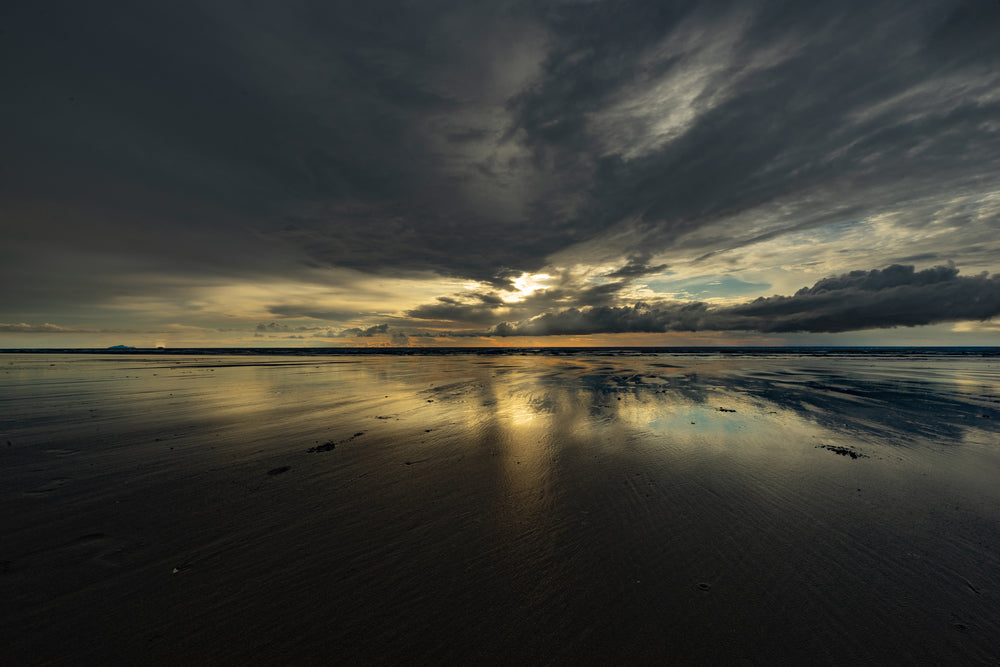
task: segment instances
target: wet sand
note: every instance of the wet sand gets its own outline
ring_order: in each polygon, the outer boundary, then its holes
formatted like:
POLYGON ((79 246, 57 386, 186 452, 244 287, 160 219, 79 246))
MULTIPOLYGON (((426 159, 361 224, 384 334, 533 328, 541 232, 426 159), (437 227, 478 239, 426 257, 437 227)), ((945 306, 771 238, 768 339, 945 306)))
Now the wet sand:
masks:
POLYGON ((4 664, 320 664, 339 663, 592 664, 623 663, 996 664, 1000 659, 1000 361, 995 358, 729 357, 722 355, 326 357, 123 357, 0 354, 0 661, 4 664))

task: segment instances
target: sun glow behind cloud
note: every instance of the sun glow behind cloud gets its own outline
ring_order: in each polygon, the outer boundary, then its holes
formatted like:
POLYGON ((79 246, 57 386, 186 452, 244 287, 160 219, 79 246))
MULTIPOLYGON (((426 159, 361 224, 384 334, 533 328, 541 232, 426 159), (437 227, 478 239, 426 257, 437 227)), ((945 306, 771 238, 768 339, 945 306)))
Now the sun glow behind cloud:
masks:
POLYGON ((523 301, 537 291, 545 289, 551 286, 553 279, 551 275, 542 273, 538 274, 532 274, 524 273, 511 282, 516 291, 506 293, 501 296, 502 300, 507 303, 518 303, 523 301))

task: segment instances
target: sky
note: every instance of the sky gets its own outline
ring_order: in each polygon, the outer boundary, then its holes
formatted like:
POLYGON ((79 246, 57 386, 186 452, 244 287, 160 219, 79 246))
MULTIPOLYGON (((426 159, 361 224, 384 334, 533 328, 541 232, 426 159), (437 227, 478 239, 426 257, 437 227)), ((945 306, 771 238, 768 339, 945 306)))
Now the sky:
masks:
POLYGON ((660 2, 651 0, 421 1, 45 2, 12 1, 0 7, 0 348, 140 346, 905 345, 1000 345, 1000 132, 1000 1, 911 2, 660 2))

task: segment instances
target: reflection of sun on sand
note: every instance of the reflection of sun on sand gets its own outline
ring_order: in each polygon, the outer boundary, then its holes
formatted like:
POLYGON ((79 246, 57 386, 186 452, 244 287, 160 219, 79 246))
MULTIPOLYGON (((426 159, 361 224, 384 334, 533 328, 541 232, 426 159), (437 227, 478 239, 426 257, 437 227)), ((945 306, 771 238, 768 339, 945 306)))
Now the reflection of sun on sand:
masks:
POLYGON ((552 499, 551 487, 552 443, 547 434, 548 415, 541 413, 530 402, 531 392, 508 392, 502 386, 482 408, 478 418, 490 425, 485 432, 499 459, 503 502, 499 516, 515 531, 540 529, 546 522, 552 499))
POLYGON ((521 482, 530 484, 530 479, 543 477, 547 468, 545 430, 546 415, 538 413, 536 408, 532 407, 524 394, 516 394, 498 398, 493 412, 503 434, 503 444, 501 453, 505 464, 514 484, 521 482))

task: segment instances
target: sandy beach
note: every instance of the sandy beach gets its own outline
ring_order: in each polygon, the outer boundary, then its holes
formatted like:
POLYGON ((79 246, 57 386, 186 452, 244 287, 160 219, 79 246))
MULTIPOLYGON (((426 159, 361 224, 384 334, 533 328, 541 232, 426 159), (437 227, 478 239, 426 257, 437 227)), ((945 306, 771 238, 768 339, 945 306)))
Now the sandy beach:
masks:
POLYGON ((1000 653, 1000 357, 608 354, 316 357, 1 354, 0 359, 0 662, 7 664, 778 664, 998 664, 1000 653))

